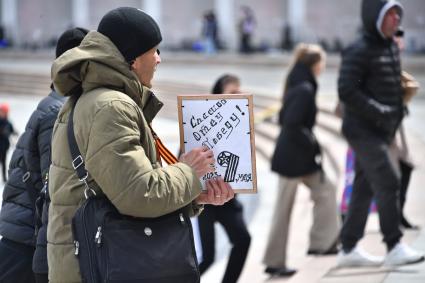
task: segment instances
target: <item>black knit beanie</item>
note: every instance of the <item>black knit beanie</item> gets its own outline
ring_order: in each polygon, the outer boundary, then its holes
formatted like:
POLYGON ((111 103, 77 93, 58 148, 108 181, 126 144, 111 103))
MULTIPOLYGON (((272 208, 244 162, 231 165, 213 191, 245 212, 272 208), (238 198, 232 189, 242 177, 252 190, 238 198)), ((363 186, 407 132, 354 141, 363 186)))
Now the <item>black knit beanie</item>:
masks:
POLYGON ((119 50, 127 62, 131 62, 137 57, 156 46, 161 42, 162 38, 160 30, 153 18, 139 9, 128 7, 120 7, 108 12, 101 20, 98 27, 98 31, 109 38, 119 50))
POLYGON ((79 46, 81 42, 89 31, 86 29, 77 27, 75 28, 69 29, 64 32, 59 38, 56 47, 56 58, 57 58, 63 54, 63 53, 72 48, 79 46))

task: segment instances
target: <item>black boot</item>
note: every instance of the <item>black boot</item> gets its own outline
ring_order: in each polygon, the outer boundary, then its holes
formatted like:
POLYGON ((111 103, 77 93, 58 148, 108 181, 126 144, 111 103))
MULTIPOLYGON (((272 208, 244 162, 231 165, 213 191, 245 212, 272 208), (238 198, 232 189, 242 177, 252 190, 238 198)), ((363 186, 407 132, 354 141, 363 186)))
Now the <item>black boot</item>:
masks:
POLYGON ((419 230, 420 227, 417 225, 412 224, 405 218, 403 214, 401 216, 400 222, 401 226, 405 229, 414 230, 419 230))
POLYGON ((284 267, 286 268, 280 268, 266 267, 265 271, 263 272, 270 274, 271 276, 284 277, 289 277, 295 274, 297 270, 290 268, 284 267))

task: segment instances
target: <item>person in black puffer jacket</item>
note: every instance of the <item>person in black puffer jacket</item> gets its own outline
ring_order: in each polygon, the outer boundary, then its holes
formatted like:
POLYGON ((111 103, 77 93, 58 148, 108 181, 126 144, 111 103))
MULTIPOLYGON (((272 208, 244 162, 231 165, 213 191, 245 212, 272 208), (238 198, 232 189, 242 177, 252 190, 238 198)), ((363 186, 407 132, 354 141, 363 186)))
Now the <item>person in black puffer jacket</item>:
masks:
MULTIPOLYGON (((0 213, 0 233, 3 237, 0 242, 0 281, 5 283, 12 282, 47 282, 47 274, 48 273, 46 243, 47 214, 43 215, 43 225, 39 231, 37 240, 36 230, 35 201, 39 196, 42 190, 44 181, 47 177, 50 164, 50 153, 52 130, 58 113, 64 102, 65 98, 57 94, 52 87, 52 92, 38 104, 37 108, 32 114, 26 126, 25 131, 20 137, 12 156, 9 168, 9 179, 5 186, 3 193, 3 201, 0 213), (34 255, 34 271, 32 269, 34 255)), ((81 28, 74 28, 63 33, 57 42, 56 53, 57 57, 69 49, 78 46, 88 31, 81 28)), ((47 206, 43 209, 47 212, 47 206)))
POLYGON ((389 266, 407 264, 424 260, 423 255, 400 243, 402 235, 399 226, 400 211, 398 205, 398 193, 400 186, 400 179, 395 159, 390 152, 389 148, 391 143, 403 117, 401 74, 399 51, 394 41, 394 36, 399 26, 402 14, 402 6, 397 1, 375 0, 362 0, 362 11, 363 33, 361 38, 344 50, 338 85, 339 98, 344 104, 343 124, 342 131, 356 155, 355 170, 356 174, 350 203, 341 234, 342 251, 338 255, 338 265, 342 267, 352 266, 379 265, 383 263, 389 266), (387 246, 388 253, 385 259, 369 255, 356 246, 358 241, 363 237, 370 204, 374 196, 378 209, 381 230, 384 236, 383 240, 387 246))
POLYGON ((316 97, 317 85, 316 78, 321 72, 325 63, 325 54, 320 46, 311 44, 299 44, 295 52, 295 63, 288 76, 284 93, 283 106, 280 112, 279 119, 281 130, 272 159, 272 170, 279 174, 279 191, 275 208, 272 226, 264 258, 264 262, 266 266, 265 272, 276 276, 289 276, 295 273, 294 269, 288 268, 286 264, 286 252, 289 230, 290 218, 297 190, 298 184, 303 183, 310 189, 314 207, 313 211, 314 219, 310 234, 310 240, 308 254, 319 255, 336 253, 336 242, 338 238, 339 227, 336 204, 336 187, 328 180, 321 167, 321 158, 320 147, 313 132, 317 114, 316 97))

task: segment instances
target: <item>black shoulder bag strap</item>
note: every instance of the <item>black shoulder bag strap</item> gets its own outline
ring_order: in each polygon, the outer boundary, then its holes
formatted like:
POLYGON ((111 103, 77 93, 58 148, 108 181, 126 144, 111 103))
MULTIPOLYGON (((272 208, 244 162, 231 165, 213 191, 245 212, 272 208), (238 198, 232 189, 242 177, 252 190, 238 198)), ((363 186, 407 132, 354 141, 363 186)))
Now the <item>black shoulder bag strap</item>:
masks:
POLYGON ((88 172, 85 168, 84 160, 81 154, 76 141, 75 137, 73 120, 74 114, 74 110, 79 97, 78 95, 73 103, 69 117, 69 120, 67 126, 67 133, 68 143, 72 159, 72 165, 80 181, 85 184, 85 188, 84 193, 87 200, 91 195, 97 196, 94 190, 90 188, 87 182, 88 172))
POLYGON ((25 161, 25 159, 23 159, 22 167, 21 167, 25 172, 23 176, 22 177, 22 181, 28 194, 30 200, 31 206, 32 212, 33 210, 34 230, 33 238, 35 242, 36 240, 38 230, 37 225, 38 227, 38 218, 36 202, 41 192, 37 192, 32 181, 31 174, 31 173, 27 168, 25 161))
MULTIPOLYGON (((72 165, 78 176, 79 180, 85 184, 85 189, 84 193, 86 198, 90 197, 90 195, 96 195, 95 191, 89 187, 87 182, 88 172, 85 168, 84 160, 79 150, 78 145, 76 141, 73 126, 73 122, 74 110, 79 97, 78 95, 73 103, 69 117, 69 120, 67 126, 67 133, 69 148, 71 153, 72 159, 72 165)), ((159 160, 159 162, 161 158, 165 160, 167 164, 173 164, 178 162, 178 159, 166 148, 153 130, 149 124, 149 127, 155 140, 155 144, 159 160)))

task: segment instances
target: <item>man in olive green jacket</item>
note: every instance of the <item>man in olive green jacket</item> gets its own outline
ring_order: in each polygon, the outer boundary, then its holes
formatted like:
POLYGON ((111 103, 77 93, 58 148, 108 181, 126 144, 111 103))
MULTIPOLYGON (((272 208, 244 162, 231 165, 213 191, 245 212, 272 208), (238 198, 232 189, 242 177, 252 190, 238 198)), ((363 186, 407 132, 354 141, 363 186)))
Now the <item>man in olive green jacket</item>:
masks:
POLYGON ((77 142, 89 174, 88 181, 90 185, 103 192, 122 214, 138 217, 157 217, 184 207, 193 215, 199 212, 203 204, 221 205, 234 196, 232 188, 221 179, 207 183, 207 193, 201 193, 201 184, 199 178, 213 169, 211 165, 215 162, 212 151, 202 148, 195 149, 183 155, 178 163, 162 168, 159 162, 153 136, 149 125, 163 104, 149 90, 156 66, 161 62, 157 47, 162 38, 158 26, 150 16, 135 8, 119 8, 109 12, 102 18, 97 31, 90 32, 85 38, 80 46, 69 51, 55 61, 52 67, 52 76, 55 88, 60 94, 71 97, 60 112, 54 128, 52 142, 52 161, 49 184, 51 202, 49 214, 48 243, 49 282, 82 282, 77 259, 74 254, 71 220, 79 206, 84 200, 84 184, 79 181, 72 166, 67 137, 67 123, 74 96, 82 93, 75 107, 74 120, 74 129, 77 142))

